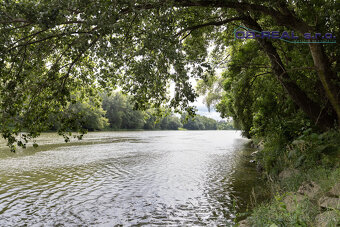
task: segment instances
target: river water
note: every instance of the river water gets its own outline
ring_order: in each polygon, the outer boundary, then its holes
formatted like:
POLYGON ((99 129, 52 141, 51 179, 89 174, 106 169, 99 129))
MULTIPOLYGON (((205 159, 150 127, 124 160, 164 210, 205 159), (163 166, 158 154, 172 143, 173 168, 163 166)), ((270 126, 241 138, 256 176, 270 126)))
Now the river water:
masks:
POLYGON ((251 165, 246 157, 251 151, 246 145, 249 141, 242 138, 239 132, 235 131, 132 131, 128 132, 106 132, 90 133, 80 142, 63 143, 61 138, 56 138, 55 134, 44 134, 37 142, 42 145, 35 149, 31 148, 11 154, 3 143, 0 149, 0 226, 131 226, 135 225, 202 226, 229 226, 234 224, 237 213, 244 212, 250 203, 250 191, 259 181, 255 168, 251 165))

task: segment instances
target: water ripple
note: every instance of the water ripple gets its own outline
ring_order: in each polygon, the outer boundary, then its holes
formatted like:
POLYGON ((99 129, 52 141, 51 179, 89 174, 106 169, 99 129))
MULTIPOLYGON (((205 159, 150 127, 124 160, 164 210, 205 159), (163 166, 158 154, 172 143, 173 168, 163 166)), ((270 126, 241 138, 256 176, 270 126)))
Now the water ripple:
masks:
POLYGON ((256 173, 243 168, 238 154, 244 151, 245 140, 241 139, 238 133, 227 131, 200 132, 151 132, 93 133, 81 144, 73 144, 69 146, 54 146, 45 138, 46 145, 36 151, 30 151, 27 155, 19 154, 7 154, 0 158, 0 226, 97 226, 132 225, 205 226, 228 226, 234 224, 235 212, 246 207, 252 182, 243 182, 241 178, 245 175, 256 180, 256 173))

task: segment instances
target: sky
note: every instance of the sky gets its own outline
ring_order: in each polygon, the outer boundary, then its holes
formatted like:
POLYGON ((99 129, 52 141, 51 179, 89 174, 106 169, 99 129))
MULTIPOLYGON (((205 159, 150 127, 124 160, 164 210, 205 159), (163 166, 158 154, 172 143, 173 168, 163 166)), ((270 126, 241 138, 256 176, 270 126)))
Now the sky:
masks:
POLYGON ((197 114, 208 117, 212 118, 216 120, 222 120, 219 113, 217 112, 212 108, 210 108, 210 113, 209 111, 205 104, 203 102, 203 97, 199 97, 196 102, 193 103, 197 108, 198 109, 197 114))
MULTIPOLYGON (((222 120, 219 113, 212 107, 210 108, 210 112, 204 103, 204 98, 203 96, 199 96, 196 100, 196 101, 191 104, 196 107, 198 111, 196 113, 200 115, 215 119, 216 120, 222 120)), ((170 97, 173 97, 175 92, 175 86, 174 82, 170 82, 170 87, 169 89, 170 97)), ((195 89, 197 83, 196 79, 192 78, 190 78, 189 81, 195 89)))

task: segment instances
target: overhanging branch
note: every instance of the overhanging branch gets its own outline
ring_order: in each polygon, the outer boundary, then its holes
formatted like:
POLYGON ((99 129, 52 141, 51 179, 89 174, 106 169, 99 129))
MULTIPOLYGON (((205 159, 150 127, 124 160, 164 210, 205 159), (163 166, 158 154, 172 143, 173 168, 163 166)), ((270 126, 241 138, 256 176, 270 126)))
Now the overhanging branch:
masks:
POLYGON ((246 18, 243 17, 233 17, 235 18, 231 18, 220 21, 213 21, 202 24, 191 26, 182 30, 176 34, 176 36, 180 35, 187 31, 191 31, 205 27, 210 26, 220 26, 232 21, 238 20, 242 20, 246 18))

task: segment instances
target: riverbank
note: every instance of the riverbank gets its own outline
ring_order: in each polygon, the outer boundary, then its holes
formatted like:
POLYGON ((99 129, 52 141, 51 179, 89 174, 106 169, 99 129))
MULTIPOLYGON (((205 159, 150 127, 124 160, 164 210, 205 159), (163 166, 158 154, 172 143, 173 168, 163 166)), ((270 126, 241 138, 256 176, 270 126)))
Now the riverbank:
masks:
POLYGON ((318 134, 307 132, 292 142, 280 147, 273 141, 265 143, 263 147, 258 145, 259 151, 254 154, 257 162, 257 169, 262 170, 268 186, 266 192, 255 192, 253 196, 255 202, 257 197, 261 196, 265 193, 271 195, 270 202, 258 203, 253 207, 252 214, 245 220, 239 222, 239 226, 334 226, 340 225, 340 137, 339 132, 335 131, 331 131, 322 134, 318 134))

